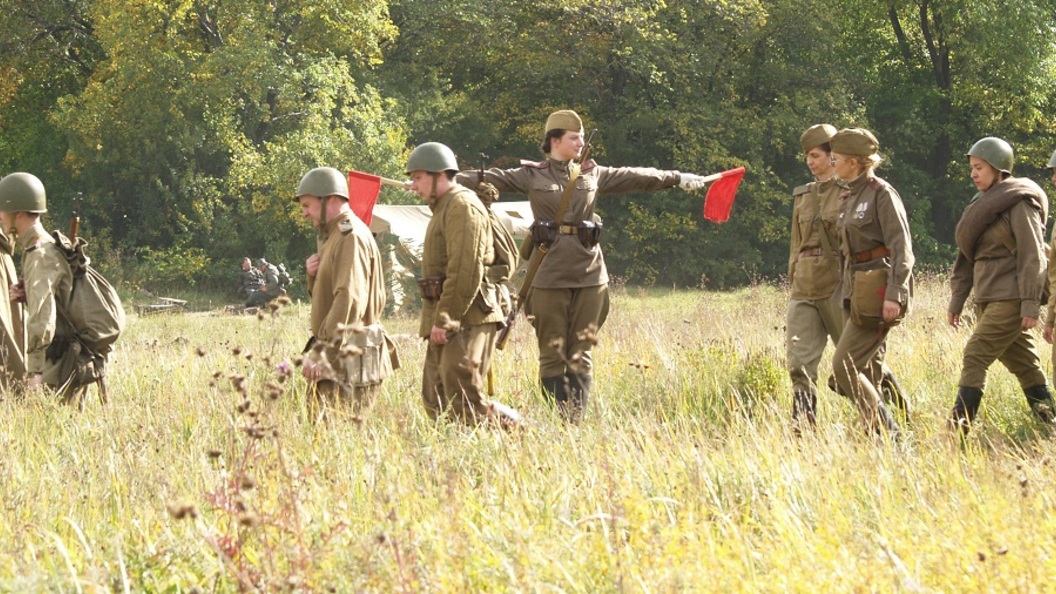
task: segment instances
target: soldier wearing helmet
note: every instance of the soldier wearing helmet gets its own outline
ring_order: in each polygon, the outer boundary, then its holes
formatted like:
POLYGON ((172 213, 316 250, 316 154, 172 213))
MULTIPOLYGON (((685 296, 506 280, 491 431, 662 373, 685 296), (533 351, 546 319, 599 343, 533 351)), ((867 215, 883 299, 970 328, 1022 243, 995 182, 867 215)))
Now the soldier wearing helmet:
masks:
POLYGON ((310 328, 312 333, 303 362, 302 373, 312 384, 315 396, 309 404, 319 407, 319 416, 326 416, 338 405, 349 407, 353 415, 359 417, 367 411, 375 399, 383 380, 399 365, 395 352, 380 322, 386 301, 381 255, 368 227, 354 214, 348 204, 349 194, 346 177, 335 168, 321 167, 305 173, 295 193, 304 215, 318 231, 317 252, 306 260, 308 291, 311 298, 310 328))
POLYGON ((833 355, 833 374, 838 391, 854 401, 867 432, 879 434, 885 432, 892 439, 898 438, 898 423, 881 397, 882 365, 888 332, 908 313, 912 291, 912 272, 914 258, 908 221, 901 198, 893 187, 873 173, 882 160, 878 153, 878 141, 870 131, 859 128, 844 128, 830 139, 833 169, 847 188, 841 193, 837 230, 840 240, 841 262, 841 280, 837 297, 843 307, 845 322, 833 355))
POLYGON ((951 326, 959 328, 965 300, 974 292, 976 322, 964 351, 958 390, 948 423, 961 437, 966 436, 979 410, 988 368, 998 359, 1016 377, 1036 418, 1051 426, 1056 418, 1052 398, 1030 330, 1037 325, 1046 278, 1047 261, 1044 234, 1048 211, 1048 201, 1045 192, 1032 180, 1011 176, 1015 156, 1012 147, 1001 138, 987 137, 976 142, 967 153, 971 179, 977 191, 958 222, 955 235, 958 252, 951 274, 951 297, 947 318, 951 326))
POLYGON ((268 262, 263 258, 257 258, 255 263, 257 275, 260 280, 258 288, 251 292, 246 303, 246 307, 257 307, 262 306, 273 300, 285 294, 279 278, 279 270, 275 265, 268 262))
MULTIPOLYGON (((791 292, 786 314, 786 336, 787 362, 793 389, 793 430, 798 436, 805 427, 813 428, 816 423, 818 366, 828 340, 839 341, 845 321, 841 304, 831 298, 839 283, 840 269, 839 236, 836 229, 840 203, 839 197, 847 188, 836 175, 831 158, 831 140, 837 133, 837 129, 829 124, 817 124, 802 133, 800 140, 807 165, 816 181, 794 188, 792 224, 788 277, 791 292)), ((881 367, 880 393, 886 403, 894 403, 906 413, 907 407, 906 398, 892 372, 882 365, 883 354, 882 350, 876 361, 881 367)))
POLYGON ((5 231, 17 239, 17 245, 22 249, 22 280, 10 287, 9 296, 12 303, 25 303, 27 312, 25 364, 27 373, 26 384, 32 391, 43 387, 62 388, 62 396, 70 402, 78 398, 84 390, 67 391, 72 374, 77 368, 80 352, 79 344, 73 339, 75 332, 62 313, 68 305, 73 281, 70 266, 51 235, 45 230, 41 222, 41 215, 47 211, 45 187, 37 177, 29 173, 17 172, 0 179, 0 220, 5 231))
POLYGON ((458 165, 454 154, 449 147, 437 142, 427 142, 416 147, 409 156, 406 169, 411 179, 411 189, 427 203, 432 213, 424 238, 420 285, 423 301, 419 335, 428 341, 422 381, 423 402, 431 420, 449 416, 469 425, 492 421, 505 425, 518 423, 519 415, 504 405, 488 401, 484 395, 484 379, 488 374, 498 329, 504 318, 498 286, 488 270, 496 262, 490 215, 474 192, 453 181, 458 165))
POLYGON ((1049 199, 1037 184, 1024 178, 1014 178, 1012 174, 1015 157, 1012 147, 1000 138, 989 136, 972 145, 967 154, 971 180, 978 191, 964 210, 956 229, 957 259, 950 275, 949 324, 955 328, 961 327, 961 313, 969 294, 975 293, 976 324, 965 348, 954 406, 949 415, 948 426, 964 438, 978 413, 986 381, 986 372, 997 359, 1015 375, 1032 410, 1039 421, 1051 425, 1056 419, 1051 392, 1030 330, 1037 325, 1045 282, 1046 259, 1044 238, 1045 222, 1049 215, 1049 199))
MULTIPOLYGON (((23 303, 0 298, 0 388, 9 389, 17 385, 25 378, 25 336, 23 303)), ((13 263, 14 243, 6 233, 7 229, 0 230, 0 281, 3 287, 10 287, 18 282, 17 272, 13 263)))
MULTIPOLYGON (((599 241, 603 225, 594 210, 600 194, 659 190, 679 186, 686 190, 698 189, 703 186, 700 176, 651 168, 605 167, 588 160, 580 166, 575 163, 585 146, 582 118, 573 110, 559 110, 550 114, 543 129, 542 151, 547 157, 541 161, 522 161, 520 167, 509 169, 490 169, 485 172, 485 180, 501 191, 527 195, 534 215, 533 242, 540 248, 534 257, 541 259, 524 312, 533 316, 539 350, 539 371, 544 397, 557 404, 560 413, 569 423, 582 420, 593 384, 592 347, 609 311, 608 275, 599 241), (570 196, 561 220, 556 220, 566 187, 571 184, 570 196)), ((463 172, 455 179, 462 184, 475 184, 476 172, 463 172)))

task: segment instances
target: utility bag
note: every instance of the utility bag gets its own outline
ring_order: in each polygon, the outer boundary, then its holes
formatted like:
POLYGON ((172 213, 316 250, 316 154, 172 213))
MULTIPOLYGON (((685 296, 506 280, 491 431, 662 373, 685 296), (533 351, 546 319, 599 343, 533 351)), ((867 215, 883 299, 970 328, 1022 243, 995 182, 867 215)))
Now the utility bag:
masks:
POLYGON ((110 353, 126 325, 126 316, 116 289, 90 264, 90 258, 84 253, 88 243, 79 236, 73 241, 56 229, 52 234, 57 246, 64 255, 70 266, 73 278, 72 289, 68 305, 62 313, 74 330, 76 339, 94 353, 104 356, 110 353))

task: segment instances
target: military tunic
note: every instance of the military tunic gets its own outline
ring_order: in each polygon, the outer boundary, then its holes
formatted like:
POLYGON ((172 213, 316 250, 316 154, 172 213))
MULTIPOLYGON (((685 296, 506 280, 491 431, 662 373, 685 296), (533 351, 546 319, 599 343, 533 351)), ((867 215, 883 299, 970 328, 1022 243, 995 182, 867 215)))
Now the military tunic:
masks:
POLYGON ((456 183, 445 193, 429 204, 432 216, 427 226, 423 248, 422 278, 443 282, 438 299, 424 298, 419 330, 420 337, 428 339, 434 326, 447 329, 447 343, 441 345, 428 341, 421 394, 427 411, 433 420, 446 413, 470 425, 485 420, 489 413, 484 395, 484 381, 490 365, 499 324, 504 320, 497 286, 489 279, 488 268, 494 263, 495 255, 489 214, 474 192, 456 183))
MULTIPOLYGON (((19 303, 11 303, 9 299, 4 298, 0 300, 0 359, 3 371, 0 375, 0 387, 9 388, 16 382, 21 381, 25 374, 25 337, 23 305, 19 303)), ((17 274, 12 258, 14 246, 10 239, 0 230, 0 282, 5 289, 17 282, 17 274)))
POLYGON ((840 195, 840 208, 837 226, 841 241, 841 278, 837 293, 844 309, 845 324, 833 356, 833 374, 841 392, 854 399, 866 423, 870 424, 880 402, 877 388, 882 378, 880 360, 890 325, 885 323, 876 329, 855 324, 849 313, 851 301, 854 297, 854 279, 859 270, 887 269, 888 278, 882 299, 899 303, 903 315, 909 310, 912 291, 912 269, 915 262, 907 216, 900 196, 887 182, 868 172, 847 184, 849 188, 840 195))
MULTIPOLYGON (((587 247, 574 235, 558 234, 543 259, 534 279, 532 293, 525 310, 536 318, 535 326, 540 352, 540 374, 543 379, 571 373, 591 374, 593 337, 586 332, 589 327, 600 329, 607 316, 609 304, 607 285, 609 279, 600 244, 587 247), (560 350, 553 347, 556 339, 563 346, 560 350)), ((605 167, 588 160, 582 167, 561 223, 570 224, 595 220, 595 207, 598 196, 603 194, 658 190, 678 186, 680 173, 649 168, 605 167)), ((522 161, 521 167, 510 169, 490 169, 485 172, 485 181, 494 185, 501 192, 513 192, 525 195, 530 203, 536 221, 554 221, 570 178, 569 161, 547 159, 540 162, 522 161)), ((457 178, 462 183, 475 183, 477 172, 464 172, 457 178)))
POLYGON ((76 342, 67 342, 75 333, 60 312, 67 309, 72 288, 72 273, 66 259, 39 221, 34 225, 18 237, 18 245, 23 250, 22 261, 23 280, 26 297, 26 366, 28 374, 42 374, 43 384, 54 387, 60 386, 68 379, 73 370, 68 359, 77 357, 76 342), (48 357, 49 348, 56 341, 64 347, 61 353, 52 352, 48 357))
MULTIPOLYGON (((1015 375, 1024 389, 1047 384, 1032 334, 1022 329, 1022 318, 1038 318, 1040 314, 1040 301, 1046 278, 1047 259, 1045 253, 1044 231, 1047 214, 1042 206, 1023 199, 1004 212, 979 235, 976 244, 959 251, 951 273, 951 295, 949 314, 960 315, 969 294, 973 291, 977 318, 973 333, 965 348, 959 386, 984 389, 988 367, 998 359, 1015 375)), ((977 208, 1017 178, 1011 178, 997 183, 967 206, 962 217, 962 222, 977 208)))
POLYGON ((794 391, 812 395, 816 394, 818 368, 828 337, 839 340, 844 322, 841 304, 831 298, 839 282, 839 239, 836 227, 839 209, 839 196, 845 190, 834 177, 828 180, 812 183, 795 188, 788 277, 791 288, 791 297, 786 314, 786 341, 788 365, 794 391))
POLYGON ((250 269, 239 270, 239 290, 242 295, 248 298, 255 292, 261 289, 264 284, 264 277, 257 268, 250 267, 250 269))
POLYGON ((351 399, 354 413, 359 414, 372 404, 382 381, 392 370, 389 353, 389 345, 379 325, 386 302, 382 258, 368 227, 348 209, 326 222, 326 236, 318 241, 319 265, 315 275, 307 278, 311 300, 310 325, 313 336, 327 345, 323 353, 335 374, 333 378, 317 382, 320 395, 326 400, 338 396, 351 399), (358 347, 364 353, 352 356, 341 352, 341 346, 350 343, 358 347), (344 332, 344 326, 375 328, 377 332, 344 332), (373 375, 365 380, 361 372, 368 367, 373 375))

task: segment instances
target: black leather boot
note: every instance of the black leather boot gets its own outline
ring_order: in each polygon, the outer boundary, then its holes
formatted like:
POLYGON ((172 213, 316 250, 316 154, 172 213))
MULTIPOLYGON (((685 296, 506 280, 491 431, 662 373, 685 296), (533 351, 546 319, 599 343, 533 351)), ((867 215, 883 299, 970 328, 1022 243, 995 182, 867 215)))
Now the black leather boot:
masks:
POLYGON ((958 432, 962 438, 966 437, 972 424, 978 413, 983 393, 979 388, 960 386, 947 425, 950 430, 958 432))
POLYGON ((1047 384, 1043 384, 1024 389, 1025 395, 1032 412, 1039 421, 1047 425, 1053 425, 1056 420, 1056 404, 1054 404, 1052 393, 1047 384))
POLYGON ((817 395, 807 392, 795 391, 793 395, 792 413, 793 431, 796 436, 800 436, 805 425, 812 429, 816 428, 816 411, 817 395))
POLYGON ((892 405, 899 410, 904 421, 908 426, 910 409, 910 405, 905 393, 892 372, 888 371, 883 374, 880 384, 881 390, 881 395, 885 403, 892 405))
POLYGON ((592 376, 588 373, 566 373, 568 389, 568 401, 565 408, 563 416, 566 421, 578 424, 584 417, 592 384, 592 376))
POLYGON ((568 388, 565 375, 541 378, 543 398, 553 405, 562 406, 568 401, 568 388))

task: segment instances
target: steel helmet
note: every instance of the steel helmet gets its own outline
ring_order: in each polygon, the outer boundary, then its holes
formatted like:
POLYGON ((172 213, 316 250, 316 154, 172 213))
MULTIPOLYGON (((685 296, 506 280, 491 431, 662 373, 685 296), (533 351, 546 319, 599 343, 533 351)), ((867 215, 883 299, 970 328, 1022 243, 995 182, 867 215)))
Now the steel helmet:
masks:
POLYGON ((1014 164, 1014 155, 1012 147, 1004 140, 996 137, 987 137, 981 139, 974 144, 968 152, 966 156, 973 156, 985 161, 995 168, 1003 173, 1010 175, 1014 164))
POLYGON ((409 156, 405 172, 409 175, 414 171, 421 170, 431 173, 436 173, 446 171, 459 171, 457 160, 452 150, 444 144, 436 142, 426 142, 416 147, 409 156))
POLYGON ((42 213, 47 211, 46 200, 46 194, 44 186, 40 179, 30 173, 17 172, 8 175, 0 180, 0 211, 7 212, 23 212, 42 213))
POLYGON ((302 177, 297 189, 296 198, 306 195, 321 198, 333 195, 341 196, 347 200, 349 198, 348 181, 346 176, 336 169, 331 167, 320 167, 311 170, 302 177))
POLYGON ((1056 151, 1054 151, 1048 163, 1047 168, 1051 169, 1056 168, 1056 151))

